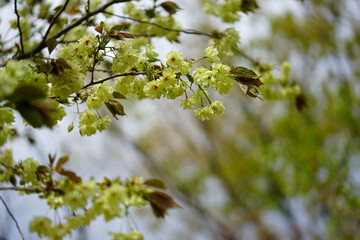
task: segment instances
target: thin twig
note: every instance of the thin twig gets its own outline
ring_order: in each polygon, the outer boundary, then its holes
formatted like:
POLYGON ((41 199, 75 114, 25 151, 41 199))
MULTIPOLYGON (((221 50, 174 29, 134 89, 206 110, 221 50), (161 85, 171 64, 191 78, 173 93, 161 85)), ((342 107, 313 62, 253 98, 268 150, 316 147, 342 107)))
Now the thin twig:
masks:
POLYGON ((17 0, 14 0, 14 5, 15 13, 17 17, 17 26, 19 30, 20 39, 21 51, 22 55, 24 52, 24 48, 23 39, 22 32, 20 24, 20 16, 18 12, 17 5, 17 0))
POLYGON ((99 45, 97 49, 94 53, 94 58, 93 65, 91 73, 91 78, 90 83, 93 83, 94 81, 94 75, 95 67, 98 62, 97 55, 99 53, 100 49, 100 42, 99 45))
POLYGON ((8 213, 15 223, 20 235, 22 236, 20 237, 24 240, 25 240, 24 236, 21 230, 17 221, 11 212, 9 208, 6 203, 0 195, 0 199, 4 205, 8 213))
POLYGON ((82 89, 84 89, 88 88, 88 87, 96 84, 100 84, 106 81, 119 77, 126 76, 131 76, 144 75, 148 72, 144 71, 141 71, 143 72, 132 72, 119 74, 111 76, 101 80, 95 82, 91 82, 83 87, 82 89))
POLYGON ((48 35, 49 34, 51 29, 55 23, 57 19, 66 8, 68 3, 69 3, 70 0, 66 0, 65 4, 63 6, 52 19, 48 28, 44 36, 43 37, 43 41, 46 41, 46 39, 48 35))
POLYGON ((206 98, 210 105, 212 102, 209 96, 200 84, 197 84, 197 85, 206 98))
POLYGON ((72 23, 53 35, 48 38, 47 40, 43 41, 42 41, 37 45, 28 51, 14 57, 14 59, 18 60, 25 59, 38 53, 47 46, 47 41, 49 41, 49 39, 57 38, 68 32, 74 28, 75 27, 81 24, 88 19, 93 16, 104 11, 106 8, 116 3, 124 2, 128 2, 132 0, 113 0, 106 3, 97 9, 91 12, 90 12, 72 23))
POLYGON ((212 35, 207 33, 205 33, 195 30, 191 30, 175 29, 161 26, 161 25, 155 23, 142 20, 136 19, 130 17, 124 16, 119 15, 105 11, 102 12, 105 14, 109 14, 109 15, 124 19, 131 20, 137 22, 138 22, 155 26, 164 30, 170 31, 179 32, 187 34, 200 35, 211 37, 212 37, 212 35))

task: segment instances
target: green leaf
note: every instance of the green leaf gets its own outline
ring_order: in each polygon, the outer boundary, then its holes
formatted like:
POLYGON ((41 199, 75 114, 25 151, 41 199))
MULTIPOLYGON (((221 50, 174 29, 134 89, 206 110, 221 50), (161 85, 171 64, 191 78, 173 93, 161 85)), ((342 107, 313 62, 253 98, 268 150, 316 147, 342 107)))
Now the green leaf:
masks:
POLYGON ((161 180, 157 179, 149 179, 145 181, 144 180, 144 185, 145 185, 156 188, 165 190, 166 188, 166 186, 161 180))
POLYGON ((236 76, 237 77, 244 79, 251 80, 255 80, 261 78, 255 72, 250 69, 244 67, 238 66, 231 68, 230 73, 236 76))
POLYGON ((177 11, 181 9, 177 4, 171 1, 166 1, 162 3, 161 2, 160 6, 171 15, 176 13, 177 11))
POLYGON ((126 99, 126 97, 120 93, 116 91, 112 91, 114 92, 112 94, 114 98, 121 99, 126 99))
POLYGON ((7 99, 15 103, 26 101, 26 102, 29 101, 46 97, 45 93, 40 89, 37 87, 29 85, 25 85, 27 86, 20 86, 16 88, 11 96, 7 97, 7 99))
POLYGON ((34 107, 28 104, 18 104, 17 103, 16 108, 21 115, 29 124, 35 128, 40 128, 43 124, 42 117, 39 111, 34 107))
POLYGON ((50 55, 51 53, 55 48, 57 46, 58 42, 55 38, 50 38, 47 42, 47 46, 49 53, 50 55))
POLYGON ((39 165, 37 168, 36 172, 39 173, 49 173, 50 172, 49 168, 43 165, 39 165))
POLYGON ((51 128, 56 123, 51 116, 52 112, 56 111, 56 107, 52 100, 46 98, 45 93, 40 89, 34 86, 29 85, 27 86, 21 86, 15 89, 12 95, 8 96, 7 99, 10 103, 14 104, 16 109, 27 122, 32 126, 36 128, 40 127, 44 125, 51 128))
POLYGON ((234 78, 237 82, 239 82, 240 87, 245 94, 249 96, 254 98, 258 97, 261 99, 258 94, 258 89, 257 91, 256 87, 259 87, 264 84, 260 81, 261 76, 258 76, 255 72, 250 69, 244 67, 238 66, 236 67, 232 67, 230 71, 230 74, 232 74, 234 78))
POLYGON ((111 27, 110 32, 115 31, 121 31, 129 28, 130 24, 126 22, 118 25, 115 25, 111 27))
POLYGON ((241 8, 244 13, 252 12, 256 9, 260 7, 258 5, 256 1, 257 0, 243 0, 242 3, 241 8))
POLYGON ((106 105, 108 109, 117 120, 117 115, 123 116, 127 114, 124 112, 124 108, 122 104, 114 100, 110 100, 107 102, 105 102, 105 106, 106 105))

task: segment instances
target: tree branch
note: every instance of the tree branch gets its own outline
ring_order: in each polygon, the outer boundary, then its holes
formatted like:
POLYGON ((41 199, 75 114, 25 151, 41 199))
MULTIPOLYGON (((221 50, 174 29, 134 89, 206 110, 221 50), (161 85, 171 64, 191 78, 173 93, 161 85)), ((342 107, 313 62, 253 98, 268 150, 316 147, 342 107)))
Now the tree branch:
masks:
POLYGON ((141 20, 132 18, 131 17, 123 16, 108 12, 107 11, 103 11, 104 14, 106 14, 120 18, 130 20, 137 22, 151 25, 155 26, 164 30, 178 32, 179 32, 187 34, 200 35, 211 37, 213 36, 210 34, 201 32, 196 30, 192 30, 172 29, 173 28, 164 27, 158 24, 151 22, 141 20))
POLYGON ((131 76, 144 75, 148 72, 144 71, 141 71, 143 72, 132 72, 119 74, 111 76, 101 80, 95 82, 91 82, 83 87, 82 89, 84 89, 88 88, 88 87, 96 84, 100 84, 106 81, 119 77, 126 76, 131 76))
POLYGON ((69 25, 55 34, 50 37, 46 40, 41 41, 40 43, 30 50, 19 55, 14 57, 14 59, 18 60, 25 59, 34 55, 38 53, 47 46, 47 41, 49 41, 49 39, 55 39, 59 37, 68 32, 88 19, 93 16, 104 11, 106 8, 116 3, 124 2, 128 2, 132 0, 112 0, 95 10, 91 12, 90 12, 77 20, 73 22, 69 25))
POLYGON ((46 39, 48 35, 49 34, 51 29, 55 23, 57 19, 66 8, 66 7, 68 4, 70 0, 67 0, 63 6, 58 12, 52 19, 48 28, 44 36, 43 37, 43 41, 46 41, 46 39))
POLYGON ((15 168, 7 164, 5 164, 5 163, 0 161, 0 164, 7 168, 9 168, 13 170, 15 170, 15 168))
POLYGON ((19 30, 20 39, 21 51, 22 55, 24 53, 24 49, 23 40, 22 32, 20 24, 20 16, 18 12, 17 5, 17 0, 14 0, 14 7, 15 13, 17 17, 17 26, 19 30))
POLYGON ((31 188, 15 187, 0 187, 0 191, 9 191, 7 190, 14 191, 20 191, 29 192, 40 193, 45 191, 44 189, 36 188, 31 188))
POLYGON ((24 240, 25 240, 24 236, 21 230, 17 221, 11 212, 9 208, 6 203, 0 195, 0 199, 4 205, 8 213, 15 223, 20 235, 22 236, 20 237, 24 240))

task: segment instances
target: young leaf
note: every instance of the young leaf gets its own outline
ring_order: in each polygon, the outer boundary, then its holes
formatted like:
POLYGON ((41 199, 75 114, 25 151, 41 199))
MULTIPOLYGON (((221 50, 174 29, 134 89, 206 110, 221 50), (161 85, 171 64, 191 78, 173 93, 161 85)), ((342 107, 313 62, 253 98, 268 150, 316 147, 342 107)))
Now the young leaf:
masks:
POLYGON ((104 23, 105 22, 101 21, 100 25, 95 28, 95 31, 99 32, 101 34, 103 31, 103 27, 104 23))
POLYGON ((181 9, 177 4, 171 1, 166 1, 162 3, 161 2, 160 6, 171 15, 176 13, 177 11, 181 9))
POLYGON ((111 38, 118 40, 124 40, 126 38, 130 38, 134 39, 135 37, 131 34, 126 32, 122 32, 110 31, 109 33, 108 31, 108 36, 111 38))
POLYGON ((58 42, 55 38, 50 38, 47 42, 47 46, 49 53, 50 55, 51 53, 55 48, 57 46, 58 42))
POLYGON ((161 180, 157 179, 149 179, 145 181, 144 180, 144 185, 145 185, 156 188, 165 190, 166 188, 166 186, 161 180))
POLYGON ((44 125, 42 119, 41 115, 38 110, 34 107, 28 104, 18 104, 17 103, 16 108, 21 115, 26 121, 28 123, 33 127, 35 128, 39 128, 44 125))
POLYGON ((116 115, 118 115, 123 116, 127 114, 124 112, 124 108, 122 104, 114 100, 110 100, 107 102, 105 102, 105 106, 106 105, 108 109, 116 119, 118 119, 116 115))
POLYGON ((81 12, 78 6, 75 6, 73 7, 67 11, 66 12, 66 13, 70 14, 74 15, 72 14, 77 14, 81 13, 81 12))
POLYGON ((69 157, 70 156, 66 155, 64 156, 59 158, 55 167, 55 171, 59 172, 60 171, 62 170, 63 166, 67 161, 68 163, 69 157))
POLYGON ((124 22, 124 23, 117 25, 112 26, 110 30, 110 32, 115 31, 121 31, 125 29, 128 29, 130 25, 130 23, 124 22))
POLYGON ((121 99, 126 99, 126 97, 120 93, 116 91, 112 91, 114 92, 112 94, 114 98, 121 99))
POLYGON ((181 206, 174 201, 169 195, 163 192, 159 191, 155 191, 150 193, 149 193, 144 196, 146 200, 150 202, 151 207, 155 216, 159 218, 164 218, 166 213, 167 213, 168 209, 173 208, 181 208, 181 206))
POLYGON ((55 123, 50 114, 57 109, 51 100, 45 98, 46 96, 44 92, 40 89, 34 86, 21 86, 16 88, 13 94, 7 97, 7 100, 14 104, 17 110, 28 123, 35 128, 38 128, 44 125, 51 128, 55 123))
MULTIPOLYGON (((238 66, 231 68, 230 73, 236 76, 237 77, 248 80, 256 80, 260 78, 262 76, 258 76, 255 72, 250 69, 244 67, 238 66)), ((261 84, 259 86, 263 84, 260 82, 261 84)))
POLYGON ((243 0, 242 3, 241 8, 244 13, 252 12, 256 9, 260 7, 258 5, 256 1, 257 0, 243 0))
POLYGON ((130 38, 134 39, 135 38, 132 34, 125 32, 121 32, 117 33, 120 34, 125 38, 130 38))
POLYGON ((75 172, 65 170, 63 169, 62 168, 60 172, 58 172, 59 174, 68 178, 74 182, 77 183, 81 182, 81 178, 74 173, 75 172))
POLYGON ((260 76, 259 76, 254 72, 251 70, 244 67, 238 66, 236 67, 232 67, 231 71, 230 69, 230 74, 232 74, 237 82, 239 82, 240 87, 245 94, 249 96, 254 98, 258 97, 261 99, 258 94, 258 90, 254 87, 259 87, 264 84, 260 81, 260 76))

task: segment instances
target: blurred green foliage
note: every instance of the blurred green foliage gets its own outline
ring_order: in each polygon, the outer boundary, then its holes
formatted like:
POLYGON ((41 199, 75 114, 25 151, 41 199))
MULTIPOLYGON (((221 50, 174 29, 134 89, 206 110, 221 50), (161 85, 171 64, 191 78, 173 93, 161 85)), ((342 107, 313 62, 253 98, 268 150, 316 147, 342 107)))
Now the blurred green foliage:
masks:
MULTIPOLYGON (((178 197, 196 212, 200 231, 209 231, 215 239, 247 239, 244 233, 249 226, 254 227, 253 239, 360 239, 360 190, 359 186, 360 166, 360 113, 359 80, 360 72, 359 53, 360 19, 356 13, 360 8, 360 2, 348 0, 344 1, 325 0, 297 1, 297 11, 288 12, 278 15, 268 14, 271 32, 268 36, 252 40, 248 52, 270 59, 276 65, 287 59, 292 63, 292 82, 301 85, 305 93, 293 104, 278 102, 267 102, 245 101, 239 89, 233 89, 225 101, 229 104, 226 115, 202 123, 196 122, 180 127, 177 119, 169 118, 155 127, 134 144, 147 158, 148 167, 157 175, 172 183, 178 197), (265 218, 270 212, 279 217, 268 222, 265 218), (161 153, 156 154, 149 149, 162 148, 161 153)), ((240 57, 233 59, 235 66, 240 57)), ((187 219, 191 226, 195 220, 187 219)), ((250 17, 256 19, 256 13, 250 17)))

